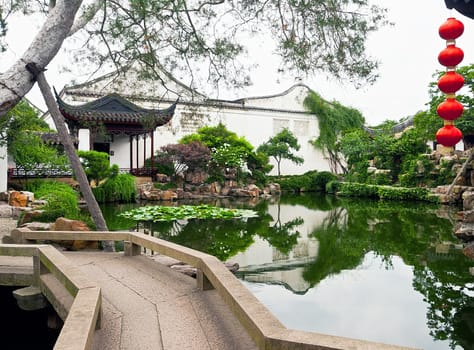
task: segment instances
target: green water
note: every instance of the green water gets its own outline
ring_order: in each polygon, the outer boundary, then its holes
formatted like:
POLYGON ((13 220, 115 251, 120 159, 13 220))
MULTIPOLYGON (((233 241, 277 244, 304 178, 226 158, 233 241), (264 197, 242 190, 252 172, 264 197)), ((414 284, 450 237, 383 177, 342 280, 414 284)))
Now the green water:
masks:
POLYGON ((117 217, 117 213, 135 206, 126 205, 103 208, 110 230, 138 229, 164 239, 215 255, 223 261, 237 262, 240 266, 237 276, 288 328, 304 330, 432 350, 439 349, 474 349, 474 278, 468 271, 474 264, 460 253, 461 244, 452 234, 457 208, 436 206, 419 203, 403 203, 340 199, 316 195, 292 195, 266 201, 249 201, 213 200, 209 204, 257 210, 260 217, 243 220, 192 220, 151 224, 134 222, 117 217))

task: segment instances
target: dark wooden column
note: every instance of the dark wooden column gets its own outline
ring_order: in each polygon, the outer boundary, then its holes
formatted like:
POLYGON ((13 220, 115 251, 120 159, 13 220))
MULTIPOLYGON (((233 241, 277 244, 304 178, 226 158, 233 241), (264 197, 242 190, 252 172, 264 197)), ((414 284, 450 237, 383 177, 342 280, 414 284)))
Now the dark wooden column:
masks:
POLYGON ((139 135, 136 135, 136 166, 137 170, 139 168, 138 164, 139 158, 139 135))
POLYGON ((145 164, 146 156, 146 141, 147 137, 145 136, 147 136, 146 131, 143 136, 144 141, 143 142, 143 155, 144 161, 143 168, 146 168, 145 164))
POLYGON ((129 154, 130 159, 130 163, 129 168, 130 166, 130 171, 134 170, 133 169, 133 136, 131 135, 129 136, 129 140, 130 156, 129 154))
POLYGON ((151 152, 151 170, 153 173, 154 163, 154 131, 152 131, 151 134, 151 148, 150 146, 151 152))

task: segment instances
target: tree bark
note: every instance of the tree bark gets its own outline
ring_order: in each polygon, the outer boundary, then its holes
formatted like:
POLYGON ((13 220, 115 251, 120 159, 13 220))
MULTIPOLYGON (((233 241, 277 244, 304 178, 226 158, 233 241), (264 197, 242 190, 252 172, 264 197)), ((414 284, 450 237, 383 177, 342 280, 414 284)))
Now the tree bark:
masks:
MULTIPOLYGON (((102 231, 108 231, 108 229, 100 208, 96 200, 81 164, 80 160, 77 154, 71 138, 65 125, 63 117, 58 108, 50 87, 46 80, 43 70, 39 68, 33 63, 29 63, 26 68, 32 73, 38 84, 46 104, 54 122, 60 139, 63 146, 68 157, 81 191, 97 230, 102 231)), ((104 251, 115 251, 113 241, 102 241, 104 251)))
POLYGON ((25 67, 27 63, 34 62, 39 67, 43 68, 47 66, 56 55, 63 43, 65 39, 69 34, 77 13, 82 3, 82 0, 58 0, 55 7, 51 9, 46 21, 22 57, 6 71, 0 74, 0 118, 4 117, 6 113, 18 103, 22 97, 26 95, 35 84, 25 67))

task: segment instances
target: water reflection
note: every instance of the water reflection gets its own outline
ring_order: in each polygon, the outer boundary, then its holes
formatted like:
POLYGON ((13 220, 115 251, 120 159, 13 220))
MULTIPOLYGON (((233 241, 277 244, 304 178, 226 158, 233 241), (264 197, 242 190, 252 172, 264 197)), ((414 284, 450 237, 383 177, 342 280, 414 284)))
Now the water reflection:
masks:
MULTIPOLYGON (((304 196, 284 196, 278 201, 219 201, 211 204, 257 210, 260 217, 243 220, 198 220, 153 224, 140 223, 139 228, 162 238, 212 254, 224 261, 229 260, 240 264, 238 275, 253 293, 288 327, 428 349, 474 349, 474 284, 468 268, 474 264, 460 253, 458 241, 452 235, 456 209, 422 204, 402 204, 353 200, 339 200, 333 197, 308 195, 304 196)), ((135 222, 120 222, 116 229, 135 228, 135 222)), ((105 214, 109 227, 114 227, 114 212, 105 214)))

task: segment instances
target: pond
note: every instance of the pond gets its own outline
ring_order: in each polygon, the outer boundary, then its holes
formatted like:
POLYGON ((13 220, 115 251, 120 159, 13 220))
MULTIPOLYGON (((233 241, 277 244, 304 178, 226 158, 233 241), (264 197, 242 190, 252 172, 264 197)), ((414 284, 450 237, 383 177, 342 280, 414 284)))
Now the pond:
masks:
MULTIPOLYGON (((225 207, 252 209, 258 212, 258 218, 223 220, 196 220, 137 224, 131 220, 118 217, 117 213, 127 210, 137 205, 108 206, 103 210, 110 230, 138 229, 167 240, 209 253, 224 261, 237 262, 240 266, 237 276, 248 289, 288 328, 322 333, 425 349, 474 349, 474 279, 468 270, 474 263, 462 255, 460 242, 452 235, 457 208, 414 203, 405 203, 343 199, 314 195, 288 195, 277 199, 253 201, 213 200, 209 204, 225 207)), ((171 205, 191 204, 179 202, 171 205)))

